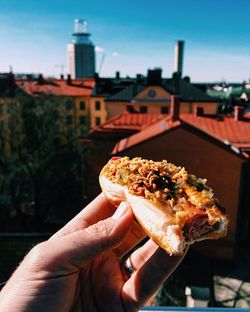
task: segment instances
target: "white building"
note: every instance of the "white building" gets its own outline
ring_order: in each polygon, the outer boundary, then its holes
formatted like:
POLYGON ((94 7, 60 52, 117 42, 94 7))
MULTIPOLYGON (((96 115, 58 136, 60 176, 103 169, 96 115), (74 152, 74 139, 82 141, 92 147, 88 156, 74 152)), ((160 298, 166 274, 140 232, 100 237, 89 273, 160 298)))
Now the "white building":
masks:
POLYGON ((87 26, 87 20, 77 19, 75 21, 75 31, 73 34, 73 38, 72 43, 69 43, 67 48, 68 56, 68 72, 73 79, 78 78, 93 78, 95 73, 95 51, 94 46, 92 42, 89 37, 90 37, 90 33, 88 33, 87 26))

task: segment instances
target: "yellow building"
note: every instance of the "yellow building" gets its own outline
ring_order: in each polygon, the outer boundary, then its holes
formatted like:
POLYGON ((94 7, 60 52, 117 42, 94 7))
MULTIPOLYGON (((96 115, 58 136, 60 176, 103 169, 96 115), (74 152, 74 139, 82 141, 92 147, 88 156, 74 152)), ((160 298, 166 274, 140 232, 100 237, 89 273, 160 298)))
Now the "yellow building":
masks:
POLYGON ((168 81, 162 79, 160 85, 147 85, 136 83, 132 84, 118 93, 106 99, 105 104, 106 102, 107 115, 108 119, 126 110, 126 105, 131 105, 134 109, 136 111, 143 113, 147 113, 170 114, 170 99, 172 94, 177 94, 181 97, 180 109, 180 113, 193 113, 196 106, 203 107, 204 114, 215 114, 217 110, 217 102, 212 99, 205 93, 194 86, 184 79, 179 79, 177 82, 169 79, 168 81))
POLYGON ((77 127, 89 128, 98 125, 106 120, 106 111, 103 97, 99 97, 91 96, 95 85, 94 79, 71 79, 68 75, 67 79, 45 79, 41 76, 37 80, 21 79, 16 81, 17 85, 27 94, 34 97, 41 96, 53 96, 60 97, 65 99, 65 121, 67 125, 71 125, 77 127))

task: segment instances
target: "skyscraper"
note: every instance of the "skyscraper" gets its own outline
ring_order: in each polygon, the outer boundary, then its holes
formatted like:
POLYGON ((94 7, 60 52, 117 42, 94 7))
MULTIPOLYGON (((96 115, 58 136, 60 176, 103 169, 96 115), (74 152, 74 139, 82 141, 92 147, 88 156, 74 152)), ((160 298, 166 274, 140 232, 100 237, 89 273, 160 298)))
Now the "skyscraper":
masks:
POLYGON ((89 37, 92 34, 88 33, 88 29, 87 21, 82 19, 75 19, 75 30, 73 36, 72 43, 69 43, 67 48, 68 54, 68 71, 72 78, 93 78, 95 73, 95 51, 94 46, 92 42, 89 37))

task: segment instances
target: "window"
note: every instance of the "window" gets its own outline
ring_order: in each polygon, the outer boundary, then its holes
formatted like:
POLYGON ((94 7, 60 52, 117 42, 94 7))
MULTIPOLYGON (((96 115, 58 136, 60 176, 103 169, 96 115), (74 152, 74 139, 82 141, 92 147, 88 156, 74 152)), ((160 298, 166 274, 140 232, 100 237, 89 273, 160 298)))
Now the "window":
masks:
POLYGON ((100 101, 96 101, 95 104, 95 108, 96 110, 100 110, 101 109, 101 105, 100 101))
POLYGON ((14 110, 13 109, 12 105, 8 104, 10 105, 7 105, 7 112, 10 113, 14 110))
POLYGON ((84 101, 80 101, 80 110, 85 110, 86 108, 85 102, 84 101))
POLYGON ((73 123, 73 116, 71 115, 67 115, 66 117, 66 121, 68 125, 72 125, 73 123))
POLYGON ((7 120, 8 124, 8 127, 11 128, 15 125, 15 123, 12 116, 12 119, 10 116, 7 120))
POLYGON ((148 108, 145 106, 141 106, 140 109, 140 113, 147 113, 148 108))
POLYGON ((86 122, 86 116, 80 116, 79 119, 80 124, 85 124, 86 122))
POLYGON ((101 124, 101 118, 100 117, 96 117, 95 120, 96 127, 97 126, 101 124))
POLYGON ((66 104, 66 109, 68 110, 72 110, 73 108, 73 102, 71 101, 67 101, 66 104))
POLYGON ((167 106, 162 106, 161 109, 161 114, 168 114, 169 112, 169 107, 167 106))
POLYGON ((150 91, 149 89, 148 96, 151 97, 155 97, 156 95, 156 91, 152 89, 150 91))

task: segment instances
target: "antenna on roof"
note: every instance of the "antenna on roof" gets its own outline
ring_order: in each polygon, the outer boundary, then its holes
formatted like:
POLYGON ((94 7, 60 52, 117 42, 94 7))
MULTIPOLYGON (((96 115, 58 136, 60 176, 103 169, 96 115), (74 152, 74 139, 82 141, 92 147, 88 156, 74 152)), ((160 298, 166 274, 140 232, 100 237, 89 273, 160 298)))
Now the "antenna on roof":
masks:
POLYGON ((63 76, 64 75, 64 71, 65 65, 63 64, 58 64, 54 66, 56 67, 54 68, 59 68, 60 72, 60 76, 63 76))
POLYGON ((103 65, 105 57, 106 56, 104 52, 103 51, 102 55, 99 67, 98 74, 100 75, 103 65))

